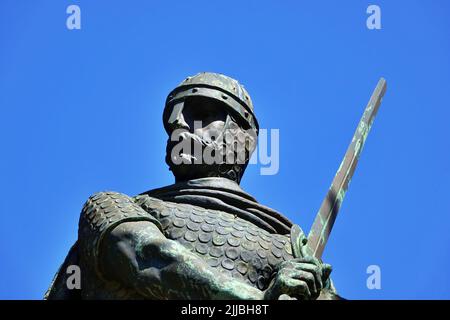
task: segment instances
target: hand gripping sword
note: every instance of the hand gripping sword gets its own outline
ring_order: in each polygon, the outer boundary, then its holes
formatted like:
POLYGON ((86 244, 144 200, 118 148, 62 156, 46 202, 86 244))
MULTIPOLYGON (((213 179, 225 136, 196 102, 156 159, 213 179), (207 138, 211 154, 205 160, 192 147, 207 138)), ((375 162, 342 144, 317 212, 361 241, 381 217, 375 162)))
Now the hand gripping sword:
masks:
POLYGON ((294 225, 291 229, 291 241, 294 257, 313 256, 320 260, 324 250, 336 218, 357 165, 362 150, 386 90, 386 80, 381 77, 368 103, 347 150, 325 198, 322 203, 307 238, 298 225, 294 225))

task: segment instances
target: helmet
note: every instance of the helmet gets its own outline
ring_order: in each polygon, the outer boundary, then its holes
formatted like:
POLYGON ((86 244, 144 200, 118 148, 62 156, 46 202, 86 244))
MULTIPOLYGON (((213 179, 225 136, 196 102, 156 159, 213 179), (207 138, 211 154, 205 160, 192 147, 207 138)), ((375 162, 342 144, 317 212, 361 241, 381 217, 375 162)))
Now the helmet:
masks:
POLYGON ((242 121, 257 132, 259 128, 257 120, 254 114, 253 105, 248 93, 241 83, 235 80, 222 74, 206 72, 203 72, 191 77, 188 77, 183 81, 173 90, 169 94, 166 100, 163 116, 164 127, 169 133, 169 118, 171 114, 172 108, 177 108, 181 111, 183 107, 185 99, 191 97, 204 97, 216 100, 226 106, 232 114, 238 117, 242 121))

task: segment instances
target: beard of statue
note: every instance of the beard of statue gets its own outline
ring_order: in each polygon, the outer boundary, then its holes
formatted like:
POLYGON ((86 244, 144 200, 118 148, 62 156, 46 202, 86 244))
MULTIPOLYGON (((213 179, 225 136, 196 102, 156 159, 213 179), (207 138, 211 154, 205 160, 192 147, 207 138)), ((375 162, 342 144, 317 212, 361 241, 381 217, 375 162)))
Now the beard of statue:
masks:
POLYGON ((234 121, 230 120, 220 136, 213 139, 207 139, 186 130, 182 130, 174 131, 167 141, 166 152, 166 162, 174 175, 177 182, 208 177, 224 177, 239 183, 241 179, 256 144, 256 140, 255 136, 243 130, 234 122, 234 121))

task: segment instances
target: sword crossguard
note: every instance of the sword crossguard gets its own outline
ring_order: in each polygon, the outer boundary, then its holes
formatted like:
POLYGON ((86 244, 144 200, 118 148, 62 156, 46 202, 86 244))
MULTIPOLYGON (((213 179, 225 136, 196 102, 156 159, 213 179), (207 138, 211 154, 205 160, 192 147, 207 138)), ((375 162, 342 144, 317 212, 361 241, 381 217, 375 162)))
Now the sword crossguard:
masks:
POLYGON ((292 250, 294 258, 298 258, 305 257, 307 254, 307 246, 308 240, 305 233, 303 231, 300 227, 299 225, 295 224, 291 227, 291 231, 290 234, 292 250))

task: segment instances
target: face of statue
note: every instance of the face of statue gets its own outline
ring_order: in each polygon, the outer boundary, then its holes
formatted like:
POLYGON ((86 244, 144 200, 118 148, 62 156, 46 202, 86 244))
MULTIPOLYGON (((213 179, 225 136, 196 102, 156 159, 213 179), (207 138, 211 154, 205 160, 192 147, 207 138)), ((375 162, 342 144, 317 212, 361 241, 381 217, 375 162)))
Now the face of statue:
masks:
MULTIPOLYGON (((241 164, 237 165, 237 155, 233 161, 227 161, 226 157, 236 153, 236 144, 241 145, 243 150, 245 143, 242 139, 234 139, 241 130, 222 103, 203 97, 191 97, 185 101, 182 109, 174 108, 169 118, 170 135, 168 139, 166 161, 175 176, 177 182, 206 177, 216 176, 223 176, 239 182, 241 174, 242 165, 245 169, 246 162, 241 155, 241 164)), ((250 147, 248 141, 246 146, 250 147)))

